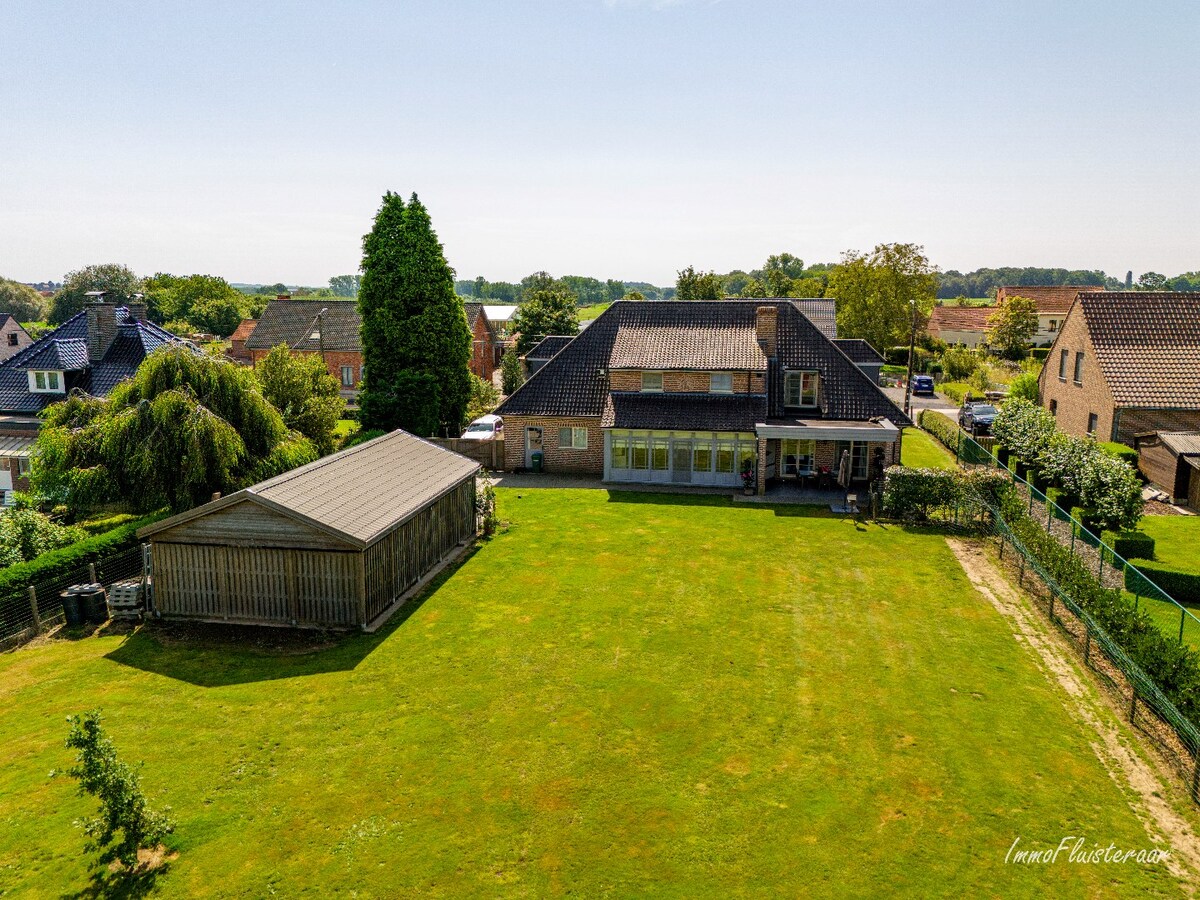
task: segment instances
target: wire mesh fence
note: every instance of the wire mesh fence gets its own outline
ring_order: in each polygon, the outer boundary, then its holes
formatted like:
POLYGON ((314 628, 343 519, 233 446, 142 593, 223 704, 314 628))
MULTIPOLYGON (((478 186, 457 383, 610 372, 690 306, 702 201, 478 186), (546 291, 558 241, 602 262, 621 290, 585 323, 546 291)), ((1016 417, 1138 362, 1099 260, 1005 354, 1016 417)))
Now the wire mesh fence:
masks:
POLYGON ((1136 608, 1145 610, 1160 630, 1180 643, 1200 650, 1200 620, 1193 611, 1178 601, 1139 570, 1136 565, 1119 554, 1098 535, 1047 496, 1042 490, 999 462, 989 449, 964 433, 960 433, 955 450, 958 461, 963 465, 991 467, 1006 474, 1026 501, 1030 517, 1044 524, 1045 530, 1089 566, 1103 587, 1119 590, 1136 608))
POLYGON ((117 582, 140 578, 143 571, 143 547, 135 546, 100 559, 90 564, 83 564, 56 576, 35 581, 29 584, 7 590, 0 597, 0 647, 10 647, 27 641, 48 629, 65 622, 61 593, 73 585, 98 582, 108 587, 117 582))

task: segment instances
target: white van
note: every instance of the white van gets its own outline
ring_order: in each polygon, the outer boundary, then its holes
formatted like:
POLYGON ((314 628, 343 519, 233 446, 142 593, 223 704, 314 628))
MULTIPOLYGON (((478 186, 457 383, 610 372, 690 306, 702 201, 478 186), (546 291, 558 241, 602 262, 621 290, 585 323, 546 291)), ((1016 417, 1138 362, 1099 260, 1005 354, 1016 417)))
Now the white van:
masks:
POLYGON ((460 438, 466 440, 490 440, 503 437, 503 421, 501 417, 491 414, 480 417, 471 422, 460 438))

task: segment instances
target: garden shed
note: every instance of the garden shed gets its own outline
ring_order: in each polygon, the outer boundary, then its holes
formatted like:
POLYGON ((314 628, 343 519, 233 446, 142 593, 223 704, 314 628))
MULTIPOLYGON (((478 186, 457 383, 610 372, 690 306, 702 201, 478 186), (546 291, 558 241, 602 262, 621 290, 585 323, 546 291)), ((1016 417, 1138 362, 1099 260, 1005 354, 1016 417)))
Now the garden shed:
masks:
POLYGON ((475 492, 476 462, 398 430, 144 528, 138 534, 151 544, 154 609, 163 618, 305 627, 365 628, 476 533, 475 492))

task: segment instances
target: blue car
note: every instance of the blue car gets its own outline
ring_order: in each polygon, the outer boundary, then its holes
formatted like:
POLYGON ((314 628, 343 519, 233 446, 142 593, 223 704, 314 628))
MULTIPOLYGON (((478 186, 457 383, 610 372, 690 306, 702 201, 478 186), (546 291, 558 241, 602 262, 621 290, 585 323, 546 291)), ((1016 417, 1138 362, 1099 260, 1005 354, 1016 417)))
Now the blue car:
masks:
POLYGON ((927 395, 932 396, 935 394, 934 381, 933 377, 926 375, 917 375, 913 377, 912 386, 912 393, 915 395, 927 395))

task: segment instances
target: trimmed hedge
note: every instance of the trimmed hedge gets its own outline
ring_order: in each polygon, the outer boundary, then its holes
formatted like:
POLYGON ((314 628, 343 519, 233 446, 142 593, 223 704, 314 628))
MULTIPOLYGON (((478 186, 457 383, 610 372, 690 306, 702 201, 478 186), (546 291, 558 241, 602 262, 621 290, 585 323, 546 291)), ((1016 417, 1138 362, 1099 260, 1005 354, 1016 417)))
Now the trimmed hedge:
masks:
POLYGON ((962 382, 944 382, 938 388, 949 398, 955 402, 960 404, 965 400, 966 396, 975 390, 969 384, 962 382))
POLYGON ((962 433, 957 424, 946 415, 933 410, 923 409, 918 416, 918 425, 928 432, 957 456, 959 449, 962 433))
POLYGON ((1088 507, 1076 506, 1070 509, 1071 516, 1077 521, 1094 534, 1098 533, 1101 529, 1098 528, 1095 520, 1095 511, 1088 507))
POLYGON ((66 575, 79 568, 137 544, 137 530, 163 518, 167 513, 163 511, 134 520, 107 532, 43 554, 30 561, 16 564, 0 570, 0 601, 25 594, 29 585, 66 575))
POLYGON ((1069 492, 1065 489, 1058 487, 1050 487, 1045 491, 1048 501, 1056 504, 1065 511, 1070 511, 1080 505, 1079 498, 1069 492))
POLYGON ((1030 349, 1030 357, 1043 362, 1047 359, 1051 348, 1047 347, 1036 347, 1030 349))
POLYGON ((1124 461, 1137 470, 1139 456, 1137 450, 1125 444, 1118 442, 1099 442, 1095 445, 1099 450, 1124 461))
POLYGON ((996 442, 993 447, 993 453, 1001 467, 1007 468, 1010 455, 1008 448, 996 442))
POLYGON ((1200 604, 1200 573, 1183 571, 1161 562, 1146 560, 1139 560, 1125 570, 1125 581, 1127 589, 1136 591, 1140 588, 1143 593, 1145 589, 1136 575, 1130 573, 1136 569, 1147 579, 1180 603, 1193 604, 1200 604))
POLYGON ((1117 554, 1127 560, 1137 559, 1144 560, 1150 560, 1154 559, 1155 542, 1152 537, 1140 531, 1131 531, 1121 532, 1105 531, 1101 536, 1103 541, 1117 554))

